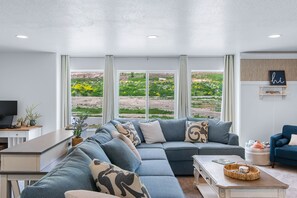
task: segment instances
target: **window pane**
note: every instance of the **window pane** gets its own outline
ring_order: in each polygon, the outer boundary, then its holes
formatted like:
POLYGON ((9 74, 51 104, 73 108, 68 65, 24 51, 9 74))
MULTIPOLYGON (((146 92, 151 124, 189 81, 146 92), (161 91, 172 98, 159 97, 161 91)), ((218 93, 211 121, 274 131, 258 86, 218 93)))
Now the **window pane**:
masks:
POLYGON ((223 76, 223 72, 192 72, 192 87, 191 91, 192 99, 191 109, 193 117, 202 118, 208 118, 206 117, 215 118, 220 118, 221 111, 222 93, 223 76))
POLYGON ((174 118, 174 74, 170 73, 150 73, 149 76, 149 118, 153 118, 172 119, 174 118))
POLYGON ((146 75, 145 73, 133 72, 121 72, 120 75, 119 84, 120 82, 119 89, 119 117, 126 118, 145 118, 145 113, 146 101, 145 103, 146 95, 146 75))
POLYGON ((72 116, 74 117, 80 114, 87 114, 88 116, 86 122, 90 126, 87 128, 98 128, 100 123, 102 125, 102 110, 103 88, 103 72, 71 72, 71 84, 72 106, 72 116))

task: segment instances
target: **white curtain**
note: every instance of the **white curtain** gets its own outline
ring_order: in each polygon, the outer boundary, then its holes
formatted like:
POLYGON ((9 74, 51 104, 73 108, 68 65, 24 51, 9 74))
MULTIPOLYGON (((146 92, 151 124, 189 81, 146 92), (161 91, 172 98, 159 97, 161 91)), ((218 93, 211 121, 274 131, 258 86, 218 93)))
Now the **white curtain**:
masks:
POLYGON ((188 75, 187 69, 188 65, 188 57, 185 55, 181 55, 183 56, 180 56, 179 79, 178 86, 178 118, 184 118, 188 116, 189 116, 189 90, 187 74, 188 75))
POLYGON ((70 59, 68 55, 62 55, 61 58, 61 101, 61 124, 62 128, 63 128, 70 124, 71 122, 70 101, 71 96, 70 93, 70 59))
POLYGON ((227 121, 231 121, 232 123, 231 132, 235 127, 235 117, 234 119, 235 113, 235 102, 234 83, 234 55, 226 55, 224 58, 224 74, 223 91, 222 108, 222 112, 221 116, 222 120, 227 121))
POLYGON ((114 59, 112 55, 109 55, 105 56, 105 61, 104 80, 104 84, 103 103, 103 115, 102 119, 103 124, 107 123, 108 122, 113 119, 114 119, 114 76, 114 59))

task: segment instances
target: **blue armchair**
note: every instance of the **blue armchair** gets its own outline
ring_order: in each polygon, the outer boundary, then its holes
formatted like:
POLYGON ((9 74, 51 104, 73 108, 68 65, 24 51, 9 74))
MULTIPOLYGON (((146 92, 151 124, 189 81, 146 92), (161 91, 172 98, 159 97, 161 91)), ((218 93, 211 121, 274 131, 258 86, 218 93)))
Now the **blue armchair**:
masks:
POLYGON ((271 136, 270 143, 270 160, 272 164, 272 167, 274 167, 275 162, 281 163, 289 165, 297 166, 297 146, 289 146, 288 144, 290 141, 292 133, 293 134, 297 134, 297 126, 288 125, 284 125, 283 128, 282 133, 281 133, 271 136))

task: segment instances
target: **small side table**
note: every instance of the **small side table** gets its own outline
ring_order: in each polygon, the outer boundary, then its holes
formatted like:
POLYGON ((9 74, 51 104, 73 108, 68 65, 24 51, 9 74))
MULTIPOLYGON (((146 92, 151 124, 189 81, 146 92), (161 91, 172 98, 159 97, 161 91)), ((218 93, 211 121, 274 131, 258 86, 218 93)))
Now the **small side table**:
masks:
POLYGON ((263 166, 268 165, 270 165, 270 148, 258 149, 249 147, 245 147, 245 159, 246 161, 251 163, 251 164, 263 166))

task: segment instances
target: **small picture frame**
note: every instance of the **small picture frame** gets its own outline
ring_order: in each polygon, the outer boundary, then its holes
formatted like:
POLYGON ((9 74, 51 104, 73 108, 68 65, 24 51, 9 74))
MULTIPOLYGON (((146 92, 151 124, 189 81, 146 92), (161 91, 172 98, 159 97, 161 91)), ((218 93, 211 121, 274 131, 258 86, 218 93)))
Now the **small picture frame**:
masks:
POLYGON ((285 71, 283 70, 271 70, 270 69, 269 74, 270 85, 286 85, 285 71))

